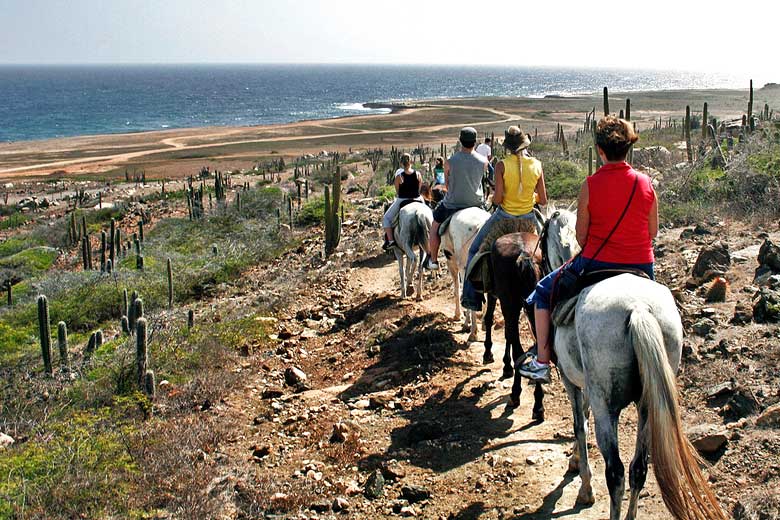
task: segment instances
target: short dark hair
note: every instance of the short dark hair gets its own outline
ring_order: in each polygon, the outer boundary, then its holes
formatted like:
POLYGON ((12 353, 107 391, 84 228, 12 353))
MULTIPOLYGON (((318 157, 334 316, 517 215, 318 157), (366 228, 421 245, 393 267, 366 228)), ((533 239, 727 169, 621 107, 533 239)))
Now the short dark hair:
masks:
POLYGON ((596 129, 596 143, 603 152, 609 161, 619 161, 625 159, 632 144, 638 141, 639 137, 634 128, 632 123, 609 114, 598 122, 596 129))
POLYGON ((491 143, 492 141, 493 140, 489 137, 485 137, 484 142, 487 143, 491 143))

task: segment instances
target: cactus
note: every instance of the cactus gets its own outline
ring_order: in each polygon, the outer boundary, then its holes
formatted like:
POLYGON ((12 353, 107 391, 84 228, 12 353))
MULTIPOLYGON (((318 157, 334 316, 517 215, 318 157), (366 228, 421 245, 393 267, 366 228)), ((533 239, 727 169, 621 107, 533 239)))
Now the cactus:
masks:
POLYGON ((754 130, 755 126, 753 119, 753 110, 754 96, 753 85, 753 81, 751 78, 750 82, 749 97, 747 117, 747 121, 749 128, 751 132, 754 130))
POLYGON ((136 256, 141 254, 141 247, 140 240, 137 238, 135 238, 134 241, 134 246, 136 256))
POLYGON ((148 355, 147 336, 147 320, 144 318, 139 318, 136 325, 136 380, 140 388, 144 389, 144 381, 147 368, 148 355))
POLYGON ((83 363, 86 364, 90 361, 93 354, 95 350, 96 338, 96 333, 92 333, 85 348, 83 355, 83 363))
POLYGON ((588 147, 588 176, 592 175, 594 170, 593 166, 593 147, 591 146, 592 147, 588 147))
POLYGON ((10 280, 6 280, 7 298, 7 306, 10 307, 13 305, 13 293, 12 284, 10 280))
POLYGON ((121 329, 124 334, 129 336, 130 334, 129 320, 127 316, 123 315, 122 317, 121 315, 120 323, 121 329))
POLYGON ((106 263, 105 270, 107 274, 111 274, 113 271, 113 265, 111 260, 110 259, 106 261, 106 263))
POLYGON ((37 300, 39 329, 40 342, 45 373, 49 375, 53 373, 51 358, 51 338, 49 318, 48 300, 45 295, 40 295, 37 300))
POLYGON ((147 370, 144 374, 144 378, 143 389, 147 396, 152 400, 155 398, 156 392, 156 386, 155 375, 152 370, 147 370))
POLYGON ((171 260, 172 259, 168 258, 166 264, 166 268, 168 291, 168 308, 171 309, 173 308, 173 299, 174 295, 173 288, 173 282, 172 265, 171 260))
POLYGON ((630 121, 631 119, 631 101, 628 97, 626 100, 626 105, 625 112, 624 116, 625 120, 630 121))
POLYGON ((136 324, 138 323, 137 322, 140 318, 144 317, 144 304, 142 299, 141 298, 137 298, 134 303, 134 315, 136 320, 136 324))
POLYGON ((105 231, 101 231, 101 241, 100 262, 100 266, 101 272, 105 272, 106 268, 106 253, 107 237, 105 231))
POLYGON ((63 370, 67 370, 69 368, 68 349, 68 344, 67 327, 64 321, 59 321, 57 329, 58 343, 58 347, 60 358, 60 365, 63 370))
POLYGON ((608 88, 605 86, 603 89, 603 101, 604 115, 606 116, 610 114, 609 103, 608 92, 608 88))
POLYGON ((109 236, 110 240, 109 245, 109 258, 112 264, 116 263, 115 262, 115 250, 118 244, 115 243, 116 231, 116 223, 113 217, 110 222, 110 232, 109 236))
POLYGON ((89 255, 88 251, 87 238, 83 237, 81 241, 82 257, 82 262, 84 271, 89 270, 89 255))
POLYGON ((691 121, 690 106, 686 106, 686 111, 684 127, 684 132, 686 144, 686 149, 688 163, 693 162, 693 150, 691 142, 691 121))
POLYGON ((709 303, 716 302, 725 302, 729 287, 729 283, 724 277, 716 277, 709 286, 706 292, 705 301, 709 303))
POLYGON ((144 257, 141 255, 137 255, 136 260, 136 269, 139 270, 143 270, 144 268, 144 257))
POLYGON ((144 236, 144 223, 143 218, 141 218, 138 223, 138 237, 141 243, 143 243, 145 239, 144 236))
MULTIPOLYGON (((115 254, 117 258, 121 256, 121 243, 122 245, 121 236, 121 229, 117 228, 115 235, 115 239, 114 242, 116 245, 116 250, 115 254)), ((114 265, 116 265, 116 263, 114 260, 114 265)))
POLYGON ((341 222, 339 214, 341 191, 341 180, 340 167, 337 166, 333 175, 332 192, 330 194, 327 185, 325 191, 325 232, 326 236, 325 245, 325 253, 327 257, 334 252, 340 242, 341 234, 341 222))
POLYGON ((194 326, 194 312, 192 309, 188 310, 187 319, 187 325, 188 329, 192 329, 194 326))
POLYGON ((707 137, 709 123, 708 116, 709 118, 708 111, 708 103, 704 102, 703 106, 702 121, 702 140, 705 140, 707 137))
POLYGON ((219 249, 217 245, 213 243, 212 248, 212 255, 214 256, 218 256, 219 252, 219 249))
POLYGON ((124 290, 123 288, 122 305, 122 314, 125 316, 129 315, 128 314, 128 293, 126 287, 124 290))
MULTIPOLYGON (((236 192, 236 208, 238 213, 241 213, 241 199, 240 192, 236 192)), ((299 206, 300 204, 300 184, 297 183, 298 192, 298 196, 299 206)))
POLYGON ((137 317, 135 312, 136 308, 135 303, 139 298, 137 291, 133 291, 130 301, 127 315, 128 317, 129 325, 131 333, 135 330, 135 328, 137 317))

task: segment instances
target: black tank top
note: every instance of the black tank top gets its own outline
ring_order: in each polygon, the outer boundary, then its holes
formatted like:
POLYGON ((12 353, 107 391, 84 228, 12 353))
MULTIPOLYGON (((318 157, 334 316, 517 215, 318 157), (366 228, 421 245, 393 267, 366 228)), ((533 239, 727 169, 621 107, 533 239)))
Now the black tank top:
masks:
POLYGON ((416 171, 412 170, 410 174, 403 172, 401 174, 403 182, 399 185, 398 198, 405 199, 412 199, 420 196, 420 185, 416 171))

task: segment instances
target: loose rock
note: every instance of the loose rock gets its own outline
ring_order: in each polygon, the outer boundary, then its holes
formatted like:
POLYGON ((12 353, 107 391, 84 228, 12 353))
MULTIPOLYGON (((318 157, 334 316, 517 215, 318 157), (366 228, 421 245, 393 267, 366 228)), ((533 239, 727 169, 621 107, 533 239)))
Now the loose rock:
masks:
MULTIPOLYGON (((712 272, 726 273, 731 263, 731 259, 727 245, 721 242, 717 242, 702 249, 694 265, 691 273, 693 277, 699 279, 705 278, 705 274, 712 272)), ((707 280, 703 279, 702 282, 707 280)))
POLYGON ((289 386, 298 386, 303 384, 307 381, 307 377, 305 373, 299 368, 295 367, 289 367, 285 370, 284 375, 285 383, 289 386))
POLYGON ((364 493, 366 497, 373 500, 381 497, 384 493, 385 480, 380 470, 375 470, 368 478, 364 487, 364 493))
POLYGON ((776 427, 780 426, 780 404, 776 404, 766 409, 756 420, 756 425, 763 427, 776 427))
POLYGON ((404 485, 401 490, 401 496, 405 499, 411 504, 426 500, 431 497, 431 492, 427 489, 421 486, 411 485, 404 485))
POLYGON ((727 432, 716 425, 708 424, 703 424, 691 428, 688 432, 688 438, 696 449, 703 455, 712 455, 722 448, 728 441, 728 437, 727 432))
POLYGON ((0 450, 3 450, 9 447, 14 444, 15 440, 10 436, 4 433, 0 433, 0 450))

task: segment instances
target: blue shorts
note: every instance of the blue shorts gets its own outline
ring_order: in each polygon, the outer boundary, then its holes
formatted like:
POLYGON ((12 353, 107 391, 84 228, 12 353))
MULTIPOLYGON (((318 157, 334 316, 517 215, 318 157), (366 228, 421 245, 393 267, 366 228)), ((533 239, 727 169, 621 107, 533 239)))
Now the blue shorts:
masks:
POLYGON ((551 298, 553 283, 559 272, 563 268, 570 269, 582 272, 589 272, 603 269, 628 268, 635 268, 643 271, 649 276, 651 280, 654 280, 654 263, 634 264, 628 264, 604 262, 596 260, 592 260, 579 256, 570 263, 553 271, 538 282, 536 288, 526 300, 527 305, 535 305, 539 309, 549 309, 551 305, 551 298))
POLYGON ((465 208, 452 208, 446 207, 442 200, 436 207, 433 212, 433 217, 434 221, 440 224, 442 223, 461 209, 465 208))

